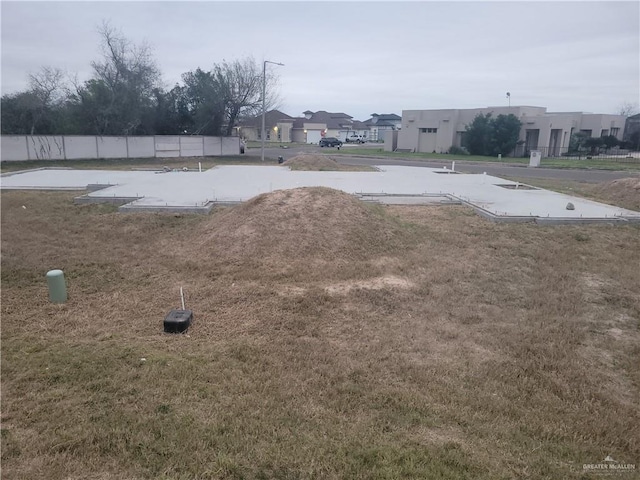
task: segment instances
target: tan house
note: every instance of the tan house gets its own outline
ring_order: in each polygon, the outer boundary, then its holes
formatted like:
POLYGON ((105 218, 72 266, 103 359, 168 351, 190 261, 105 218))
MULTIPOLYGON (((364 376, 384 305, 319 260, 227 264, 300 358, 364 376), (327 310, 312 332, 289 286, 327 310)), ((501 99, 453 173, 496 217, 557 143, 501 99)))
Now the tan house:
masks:
POLYGON ((363 122, 369 131, 369 139, 372 141, 384 141, 385 137, 385 132, 391 130, 391 131, 400 130, 402 125, 402 118, 395 114, 379 114, 373 113, 371 118, 363 122))
POLYGON ((403 110, 402 115, 402 128, 397 137, 397 149, 428 153, 447 153, 452 146, 463 147, 465 129, 477 115, 490 113, 494 116, 512 114, 519 118, 522 124, 519 141, 520 145, 514 155, 522 155, 532 150, 540 150, 544 156, 557 156, 567 151, 572 134, 581 131, 592 137, 612 135, 621 141, 625 124, 625 117, 621 115, 593 114, 578 112, 547 112, 546 107, 524 106, 492 107, 472 109, 424 110, 403 110))
MULTIPOLYGON (((295 119, 284 113, 277 110, 272 110, 265 113, 265 142, 280 143, 288 143, 292 142, 292 127, 295 119)), ((262 115, 261 115, 242 120, 235 128, 237 136, 249 141, 260 141, 262 130, 262 115)))
MULTIPOLYGON (((303 112, 303 116, 294 118, 278 110, 272 110, 265 113, 265 142, 278 143, 288 143, 293 142, 311 144, 316 144, 324 137, 336 137, 343 141, 355 135, 365 140, 371 140, 384 139, 379 135, 385 129, 398 130, 401 123, 401 117, 394 114, 387 114, 381 115, 373 114, 371 119, 364 122, 354 120, 351 116, 341 112, 335 112, 319 111, 315 112, 307 111, 303 112)), ((242 120, 235 128, 235 134, 248 141, 260 141, 262 115, 242 120)))
POLYGON ((344 139, 347 133, 354 130, 354 123, 357 128, 361 122, 354 121, 352 117, 344 113, 320 111, 316 112, 307 111, 303 112, 304 117, 296 118, 293 127, 293 133, 292 137, 294 142, 312 144, 316 144, 324 137, 334 137, 344 139))

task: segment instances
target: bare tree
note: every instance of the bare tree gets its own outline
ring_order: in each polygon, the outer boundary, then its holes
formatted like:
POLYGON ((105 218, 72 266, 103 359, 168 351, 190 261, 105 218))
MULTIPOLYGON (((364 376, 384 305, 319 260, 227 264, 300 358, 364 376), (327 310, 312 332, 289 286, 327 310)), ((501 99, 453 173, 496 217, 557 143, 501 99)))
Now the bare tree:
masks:
POLYGON ((46 66, 41 68, 38 72, 29 75, 29 83, 31 91, 42 101, 43 105, 49 105, 58 103, 63 100, 67 89, 65 75, 62 69, 46 66))
POLYGON ((78 92, 80 97, 85 100, 91 95, 94 101, 92 105, 98 109, 94 113, 98 133, 133 134, 142 122, 142 111, 151 104, 155 89, 160 83, 160 72, 152 56, 151 49, 146 43, 134 45, 106 21, 97 29, 101 37, 102 61, 95 61, 91 63, 94 70, 94 83, 88 82, 83 88, 84 92, 78 92))
MULTIPOLYGON (((221 64, 214 67, 217 82, 220 86, 224 96, 225 108, 226 135, 231 135, 234 127, 238 119, 244 116, 255 116, 262 110, 262 86, 263 82, 262 69, 252 57, 241 60, 236 60, 232 62, 225 61, 221 64)), ((279 101, 279 96, 277 91, 278 77, 274 72, 268 72, 266 76, 266 104, 268 110, 275 108, 279 101)))
POLYGON ((52 112, 57 107, 64 101, 67 90, 65 76, 62 69, 45 66, 35 73, 29 75, 29 89, 27 93, 32 98, 31 105, 31 122, 30 135, 36 134, 36 126, 42 123, 52 112))
POLYGON ((638 104, 627 101, 625 101, 619 106, 618 110, 618 114, 627 117, 634 115, 639 112, 638 111, 638 104))

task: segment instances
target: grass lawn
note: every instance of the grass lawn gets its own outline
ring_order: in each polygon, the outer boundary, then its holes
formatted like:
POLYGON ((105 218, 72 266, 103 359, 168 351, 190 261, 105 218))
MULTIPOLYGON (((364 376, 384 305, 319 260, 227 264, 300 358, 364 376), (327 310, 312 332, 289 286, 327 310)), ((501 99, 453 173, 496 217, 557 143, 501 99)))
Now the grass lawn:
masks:
POLYGON ((571 195, 575 195, 586 198, 590 198, 599 201, 605 201, 605 199, 599 198, 593 193, 594 189, 594 184, 590 183, 563 179, 525 177, 503 176, 505 179, 530 185, 571 195))
POLYGON ((267 194, 237 207, 215 209, 210 215, 120 214, 110 205, 72 205, 76 192, 5 191, 1 195, 2 479, 514 479, 586 479, 582 465, 600 463, 608 454, 621 463, 640 464, 640 227, 595 225, 545 227, 526 224, 493 224, 462 206, 386 207, 364 204, 344 193, 315 188, 267 194), (194 311, 195 323, 186 335, 162 334, 162 320, 170 309, 179 307, 179 287, 184 286, 187 307, 194 311), (65 270, 70 300, 61 306, 49 303, 44 274, 55 267, 65 270))
MULTIPOLYGON (((349 147, 331 153, 334 155, 355 155, 431 161, 435 160, 449 162, 453 161, 483 163, 521 164, 528 165, 530 159, 526 158, 521 158, 503 157, 501 160, 496 157, 492 157, 468 155, 456 155, 428 153, 388 152, 381 148, 377 149, 371 148, 349 147)), ((601 159, 580 159, 546 158, 541 160, 541 167, 550 168, 568 168, 591 169, 613 170, 620 171, 640 171, 640 161, 636 161, 632 162, 601 159)))

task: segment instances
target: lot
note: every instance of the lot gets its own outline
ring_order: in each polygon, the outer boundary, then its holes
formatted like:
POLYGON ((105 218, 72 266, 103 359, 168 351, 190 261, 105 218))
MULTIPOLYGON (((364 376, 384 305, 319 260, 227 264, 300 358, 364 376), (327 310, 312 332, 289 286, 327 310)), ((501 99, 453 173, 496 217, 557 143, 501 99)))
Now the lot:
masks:
POLYGON ((5 479, 308 478, 594 478, 581 465, 599 463, 608 455, 623 463, 640 464, 640 291, 640 229, 636 226, 591 225, 546 227, 522 224, 492 224, 465 207, 384 207, 367 205, 334 190, 316 188, 266 194, 238 207, 215 209, 210 215, 118 214, 111 205, 71 205, 78 192, 2 192, 2 474, 5 479), (196 323, 186 336, 162 334, 163 315, 179 305, 179 286, 183 286, 196 323), (65 270, 71 299, 64 305, 49 304, 43 275, 52 267, 65 270))
MULTIPOLYGON (((639 221, 640 213, 540 189, 521 187, 516 183, 488 175, 452 175, 446 167, 437 169, 387 165, 378 165, 375 169, 365 165, 355 166, 338 163, 329 156, 304 154, 289 158, 282 166, 254 165, 221 165, 205 170, 184 167, 191 159, 174 160, 171 167, 152 169, 148 167, 140 171, 93 170, 85 168, 73 169, 44 169, 7 173, 2 180, 2 189, 82 189, 90 185, 91 192, 77 200, 83 203, 118 203, 122 205, 121 210, 164 210, 183 213, 207 213, 214 204, 228 204, 246 201, 262 193, 307 186, 321 186, 337 189, 350 194, 368 194, 367 199, 389 203, 402 203, 465 202, 484 215, 500 221, 571 222, 608 222, 613 218, 622 221, 639 221)), ((636 195, 638 181, 629 177, 630 183, 624 187, 636 195)))

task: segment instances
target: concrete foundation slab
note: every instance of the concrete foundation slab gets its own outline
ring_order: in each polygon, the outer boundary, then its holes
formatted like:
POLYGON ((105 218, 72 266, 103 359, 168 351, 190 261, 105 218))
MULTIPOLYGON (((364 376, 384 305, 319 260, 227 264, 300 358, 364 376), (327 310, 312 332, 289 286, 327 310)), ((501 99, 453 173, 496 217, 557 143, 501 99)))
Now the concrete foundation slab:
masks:
POLYGON ((553 223, 607 221, 624 222, 640 222, 640 213, 609 205, 541 189, 525 189, 520 184, 489 175, 477 174, 442 175, 443 169, 381 165, 376 172, 312 171, 294 171, 282 166, 219 166, 200 173, 192 171, 151 172, 147 171, 63 170, 47 169, 2 175, 2 189, 87 189, 89 185, 106 187, 87 193, 80 201, 108 201, 119 203, 127 199, 131 201, 119 208, 123 211, 155 211, 160 210, 206 212, 215 204, 232 204, 245 201, 259 194, 276 190, 312 186, 325 186, 359 196, 368 201, 401 204, 465 203, 476 209, 482 215, 495 221, 533 221, 553 223), (569 201, 576 207, 573 211, 565 209, 569 201))

